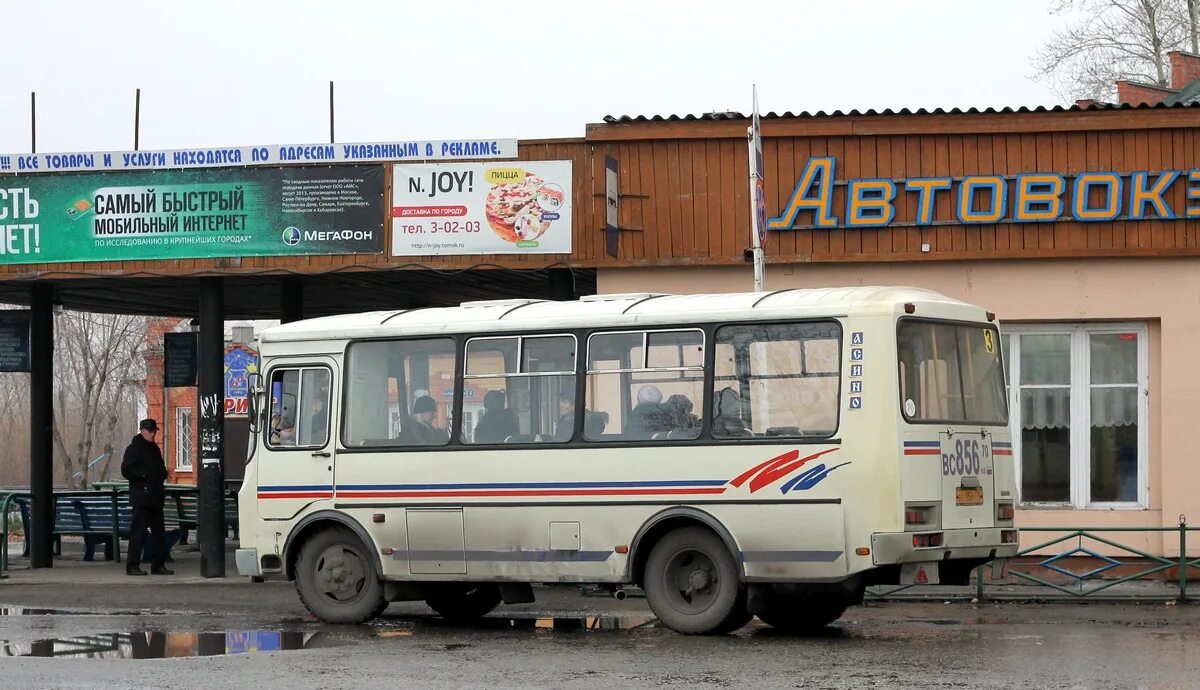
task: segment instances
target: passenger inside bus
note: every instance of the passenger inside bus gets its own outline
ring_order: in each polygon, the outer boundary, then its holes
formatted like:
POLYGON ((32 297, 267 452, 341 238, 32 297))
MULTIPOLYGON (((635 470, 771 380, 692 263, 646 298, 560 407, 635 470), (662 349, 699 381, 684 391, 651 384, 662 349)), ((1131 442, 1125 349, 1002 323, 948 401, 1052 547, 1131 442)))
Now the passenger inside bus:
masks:
POLYGON ((737 391, 730 387, 725 387, 718 392, 714 399, 713 424, 713 435, 720 437, 743 436, 754 436, 753 432, 743 418, 743 400, 737 391))
POLYGON ((563 393, 558 395, 558 417, 554 432, 553 440, 556 442, 566 442, 571 440, 574 430, 575 403, 572 394, 563 393))
POLYGON ((415 399, 413 406, 413 412, 402 431, 402 441, 408 445, 443 445, 448 442, 449 436, 446 430, 435 427, 433 423, 437 415, 437 405, 431 396, 425 395, 415 399))
POLYGON ((623 438, 631 440, 640 440, 649 439, 655 431, 662 431, 664 412, 661 402, 662 398, 661 392, 655 385, 642 385, 637 392, 637 405, 632 409, 630 421, 624 432, 623 438))
POLYGON ((507 407, 505 390, 491 390, 484 395, 484 411, 479 422, 474 429, 473 443, 500 443, 510 436, 518 434, 519 428, 518 419, 511 409, 507 407))
POLYGON ((693 438, 698 436, 701 425, 699 417, 693 413, 694 406, 692 402, 687 396, 680 394, 675 394, 668 397, 664 405, 670 428, 668 432, 670 438, 693 438))

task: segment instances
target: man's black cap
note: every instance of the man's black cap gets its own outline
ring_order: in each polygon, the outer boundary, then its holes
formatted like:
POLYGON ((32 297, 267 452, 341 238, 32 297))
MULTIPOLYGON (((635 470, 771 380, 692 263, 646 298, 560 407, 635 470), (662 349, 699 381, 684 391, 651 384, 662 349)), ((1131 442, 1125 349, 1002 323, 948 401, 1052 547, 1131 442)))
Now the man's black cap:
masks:
POLYGON ((141 420, 139 424, 139 430, 148 430, 156 432, 158 431, 158 426, 155 420, 151 418, 141 420))

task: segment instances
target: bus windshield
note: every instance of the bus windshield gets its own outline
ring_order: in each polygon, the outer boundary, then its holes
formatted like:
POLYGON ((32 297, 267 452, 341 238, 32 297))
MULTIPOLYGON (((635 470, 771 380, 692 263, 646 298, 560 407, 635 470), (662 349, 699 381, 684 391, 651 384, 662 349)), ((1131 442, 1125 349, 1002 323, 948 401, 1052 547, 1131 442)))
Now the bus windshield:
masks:
POLYGON ((971 325, 906 319, 900 322, 898 329, 899 374, 902 409, 906 419, 912 422, 937 422, 1003 424, 1007 423, 1007 408, 997 328, 989 325, 971 325))

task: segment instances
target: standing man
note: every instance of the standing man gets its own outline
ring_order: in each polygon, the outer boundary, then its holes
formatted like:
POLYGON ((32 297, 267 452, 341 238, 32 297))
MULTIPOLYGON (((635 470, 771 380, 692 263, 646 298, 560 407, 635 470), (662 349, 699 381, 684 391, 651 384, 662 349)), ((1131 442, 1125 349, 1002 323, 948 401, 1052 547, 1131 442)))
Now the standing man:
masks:
POLYGON ((148 526, 151 532, 154 559, 150 573, 158 575, 170 575, 174 572, 164 566, 166 554, 164 516, 165 489, 164 484, 168 475, 161 451, 155 440, 158 429, 155 419, 143 419, 139 425, 139 434, 134 437, 125 451, 121 468, 122 475, 129 481, 129 493, 133 514, 126 566, 127 575, 142 576, 148 574, 140 568, 143 535, 148 526))

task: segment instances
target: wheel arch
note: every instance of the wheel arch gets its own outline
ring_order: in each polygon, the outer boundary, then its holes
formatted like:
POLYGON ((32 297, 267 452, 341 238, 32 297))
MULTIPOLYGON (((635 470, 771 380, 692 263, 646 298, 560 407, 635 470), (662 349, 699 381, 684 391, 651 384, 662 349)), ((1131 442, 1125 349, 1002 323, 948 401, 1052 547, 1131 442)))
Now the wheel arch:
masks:
POLYGON ((301 546, 313 535, 323 529, 334 526, 347 528, 357 536, 371 556, 371 560, 376 576, 382 580, 383 576, 382 563, 379 552, 374 545, 374 541, 358 521, 342 513, 331 510, 321 510, 306 516, 299 521, 289 534, 283 548, 285 577, 289 580, 295 579, 295 566, 301 546))
POLYGON ((710 530, 720 538, 733 558, 740 578, 744 579, 744 566, 741 556, 741 550, 731 533, 717 518, 709 513, 694 507, 678 506, 662 510, 649 518, 638 531, 631 543, 626 575, 626 579, 640 586, 644 584, 643 575, 646 563, 655 544, 668 533, 680 528, 698 526, 710 530))

